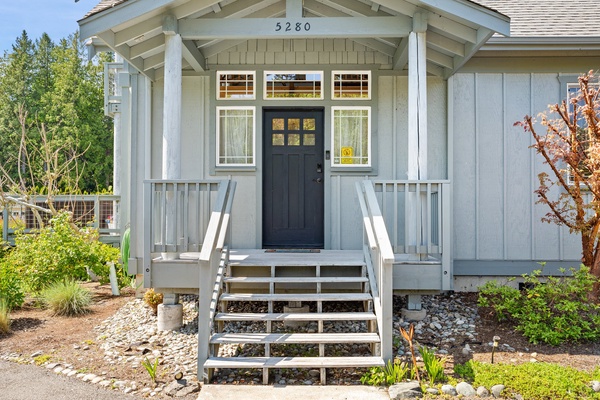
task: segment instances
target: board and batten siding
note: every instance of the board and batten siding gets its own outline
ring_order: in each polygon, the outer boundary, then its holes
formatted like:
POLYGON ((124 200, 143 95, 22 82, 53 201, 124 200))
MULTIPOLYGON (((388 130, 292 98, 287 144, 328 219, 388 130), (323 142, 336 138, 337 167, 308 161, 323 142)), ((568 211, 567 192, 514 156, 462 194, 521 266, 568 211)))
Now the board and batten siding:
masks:
POLYGON ((563 227, 541 222, 541 218, 549 211, 544 205, 536 204, 537 196, 534 191, 538 186, 538 174, 549 169, 529 146, 533 143, 530 135, 514 124, 526 115, 535 115, 546 110, 548 105, 559 102, 562 91, 558 73, 459 73, 450 80, 453 114, 449 117, 452 125, 454 216, 454 275, 518 275, 540 267, 537 262, 548 261, 547 273, 555 272, 559 266, 577 266, 580 255, 579 237, 563 227))

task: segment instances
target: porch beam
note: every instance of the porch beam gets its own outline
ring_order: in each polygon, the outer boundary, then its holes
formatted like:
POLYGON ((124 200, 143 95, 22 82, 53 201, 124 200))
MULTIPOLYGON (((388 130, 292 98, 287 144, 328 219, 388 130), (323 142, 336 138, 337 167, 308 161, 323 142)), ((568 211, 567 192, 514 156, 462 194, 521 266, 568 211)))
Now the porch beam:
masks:
POLYGON ((166 45, 165 48, 165 52, 162 52, 149 57, 143 60, 143 70, 146 71, 154 69, 165 64, 165 59, 166 45))
POLYGON ((428 47, 427 52, 427 59, 435 64, 449 69, 453 69, 454 65, 454 58, 441 53, 428 47))
POLYGON ((286 18, 289 19, 299 19, 303 17, 303 11, 302 0, 285 0, 286 6, 286 18))
POLYGON ((325 36, 331 38, 390 37, 405 37, 412 31, 412 22, 410 17, 356 17, 334 18, 323 17, 325 18, 302 18, 298 19, 276 18, 252 18, 216 20, 212 19, 179 20, 179 32, 184 40, 223 39, 238 39, 247 38, 250 31, 253 38, 261 39, 278 38, 317 38, 325 36), (360 30, 355 29, 360 25, 360 30))
POLYGON ((493 36, 494 32, 488 29, 480 28, 477 33, 477 41, 475 44, 469 43, 465 45, 465 53, 463 57, 457 56, 454 57, 454 68, 446 74, 446 79, 455 71, 461 68, 487 41, 487 40, 493 36))
POLYGON ((392 68, 395 70, 403 70, 408 63, 408 59, 409 55, 408 47, 409 41, 408 37, 404 37, 400 43, 393 56, 393 61, 392 68))
POLYGON ((381 13, 377 10, 373 10, 372 6, 353 0, 315 0, 344 13, 355 17, 368 16, 374 17, 379 16, 384 16, 387 14, 381 13))
POLYGON ((428 31, 427 38, 428 46, 436 50, 440 51, 444 51, 460 56, 464 56, 465 52, 464 45, 461 43, 451 39, 447 37, 432 31, 428 31))
POLYGON ((227 40, 225 41, 218 41, 208 47, 202 48, 202 52, 206 58, 211 57, 231 48, 243 43, 247 40, 227 40))
POLYGON ((358 38, 352 40, 359 44, 374 50, 391 57, 396 53, 396 47, 391 46, 378 40, 374 39, 367 39, 358 38))
POLYGON ((129 64, 152 80, 155 78, 153 72, 144 70, 144 64, 142 59, 133 59, 130 55, 130 47, 126 45, 116 46, 114 39, 115 34, 111 31, 107 31, 99 34, 96 36, 100 39, 113 51, 121 55, 125 61, 127 61, 129 64))
POLYGON ((159 35, 135 45, 130 47, 130 54, 131 58, 143 57, 147 57, 156 53, 164 51, 164 47, 165 43, 164 35, 159 35))
POLYGON ((184 41, 182 49, 183 57, 190 65, 196 72, 203 72, 206 68, 206 61, 204 56, 201 52, 192 41, 184 41))

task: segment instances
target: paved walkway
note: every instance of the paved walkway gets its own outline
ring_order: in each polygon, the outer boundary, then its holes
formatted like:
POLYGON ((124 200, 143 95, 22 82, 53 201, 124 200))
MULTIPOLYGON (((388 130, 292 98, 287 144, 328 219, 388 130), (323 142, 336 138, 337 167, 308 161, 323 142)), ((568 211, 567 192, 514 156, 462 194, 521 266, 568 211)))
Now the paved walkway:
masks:
POLYGON ((37 400, 41 399, 66 400, 84 399, 89 400, 131 400, 135 397, 106 389, 75 379, 56 374, 49 370, 33 365, 26 365, 0 360, 0 400, 37 400))
POLYGON ((236 400, 245 399, 268 400, 307 400, 311 399, 326 400, 390 400, 387 391, 378 388, 363 386, 252 386, 242 385, 238 386, 228 385, 204 385, 199 395, 198 400, 236 400))

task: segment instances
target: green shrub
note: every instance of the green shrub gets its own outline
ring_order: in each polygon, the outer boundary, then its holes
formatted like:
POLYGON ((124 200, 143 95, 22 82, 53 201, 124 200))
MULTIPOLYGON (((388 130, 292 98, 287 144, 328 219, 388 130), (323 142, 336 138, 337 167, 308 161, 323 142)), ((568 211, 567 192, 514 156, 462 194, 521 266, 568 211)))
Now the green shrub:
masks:
POLYGON ((456 375, 472 383, 475 378, 475 374, 473 368, 473 360, 470 360, 463 364, 456 364, 453 369, 456 375))
MULTIPOLYGON (((6 257, 7 262, 11 264, 22 278, 28 289, 37 293, 52 283, 66 279, 83 280, 87 279, 87 268, 91 269, 103 282, 109 282, 109 267, 106 262, 118 263, 119 250, 98 241, 98 231, 90 228, 78 230, 71 225, 71 217, 69 213, 64 212, 51 219, 49 225, 34 234, 22 234, 15 236, 16 246, 6 257)), ((126 283, 120 267, 118 271, 121 287, 126 283)))
POLYGON ((547 277, 544 281, 540 278, 541 270, 537 270, 530 274, 523 275, 526 288, 522 291, 500 284, 495 281, 490 281, 480 288, 479 297, 479 305, 492 308, 499 320, 509 320, 532 343, 542 342, 553 345, 558 345, 567 341, 595 340, 600 338, 600 305, 589 302, 588 297, 595 280, 583 264, 579 270, 570 269, 571 275, 567 276, 566 271, 561 269, 562 277, 547 277))
POLYGON ((7 262, 0 260, 0 300, 3 300, 9 311, 22 305, 24 300, 24 294, 20 277, 15 271, 7 262))
POLYGON ((11 322, 9 312, 10 310, 6 301, 5 300, 0 298, 0 334, 4 334, 9 333, 11 332, 10 328, 11 322))
POLYGON ((45 304, 52 310, 55 315, 74 316, 84 314, 89 312, 89 305, 91 304, 92 298, 90 291, 82 287, 76 282, 72 280, 66 280, 62 282, 56 282, 51 285, 42 292, 42 298, 45 304))
POLYGON ((394 362, 388 361, 387 365, 383 367, 371 367, 368 372, 363 375, 360 379, 361 383, 365 385, 375 386, 390 385, 401 382, 406 378, 412 378, 411 371, 407 364, 395 358, 394 362))
POLYGON ((524 399, 533 400, 560 399, 600 399, 600 393, 595 393, 588 383, 593 379, 593 374, 575 369, 554 364, 542 363, 526 363, 519 365, 493 364, 486 364, 472 361, 474 376, 473 386, 484 386, 489 388, 497 384, 502 384, 506 386, 504 395, 512 393, 521 395, 524 399))
POLYGON ((432 385, 436 382, 443 382, 445 379, 444 370, 446 359, 444 358, 437 357, 433 351, 428 349, 428 348, 424 346, 420 348, 420 353, 423 360, 425 370, 429 378, 430 384, 432 385))

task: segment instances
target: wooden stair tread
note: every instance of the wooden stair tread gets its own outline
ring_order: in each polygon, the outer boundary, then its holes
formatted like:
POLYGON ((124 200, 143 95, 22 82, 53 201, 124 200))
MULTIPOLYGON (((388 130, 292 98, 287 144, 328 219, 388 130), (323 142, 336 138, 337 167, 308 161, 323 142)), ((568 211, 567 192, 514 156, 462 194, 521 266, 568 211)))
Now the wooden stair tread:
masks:
POLYGON ((369 278, 357 276, 358 277, 230 277, 224 278, 224 282, 233 283, 310 283, 354 283, 367 282, 369 278))
POLYGON ((378 333, 219 333, 213 335, 210 340, 212 344, 235 343, 268 343, 275 344, 298 343, 306 344, 321 343, 378 343, 380 340, 378 333))
POLYGON ((204 365, 204 368, 322 368, 320 367, 331 368, 364 367, 379 366, 384 366, 384 360, 380 357, 368 356, 370 357, 236 357, 222 358, 214 357, 208 358, 204 365))
POLYGON ((221 321, 317 321, 321 320, 326 321, 343 321, 348 320, 352 321, 367 320, 375 320, 376 318, 375 314, 371 312, 332 312, 328 313, 217 313, 214 320, 221 321))
POLYGON ((304 293, 294 294, 245 294, 241 293, 239 294, 223 293, 220 298, 221 301, 282 301, 286 302, 291 301, 367 301, 372 300, 372 296, 368 293, 320 293, 308 294, 304 293))

